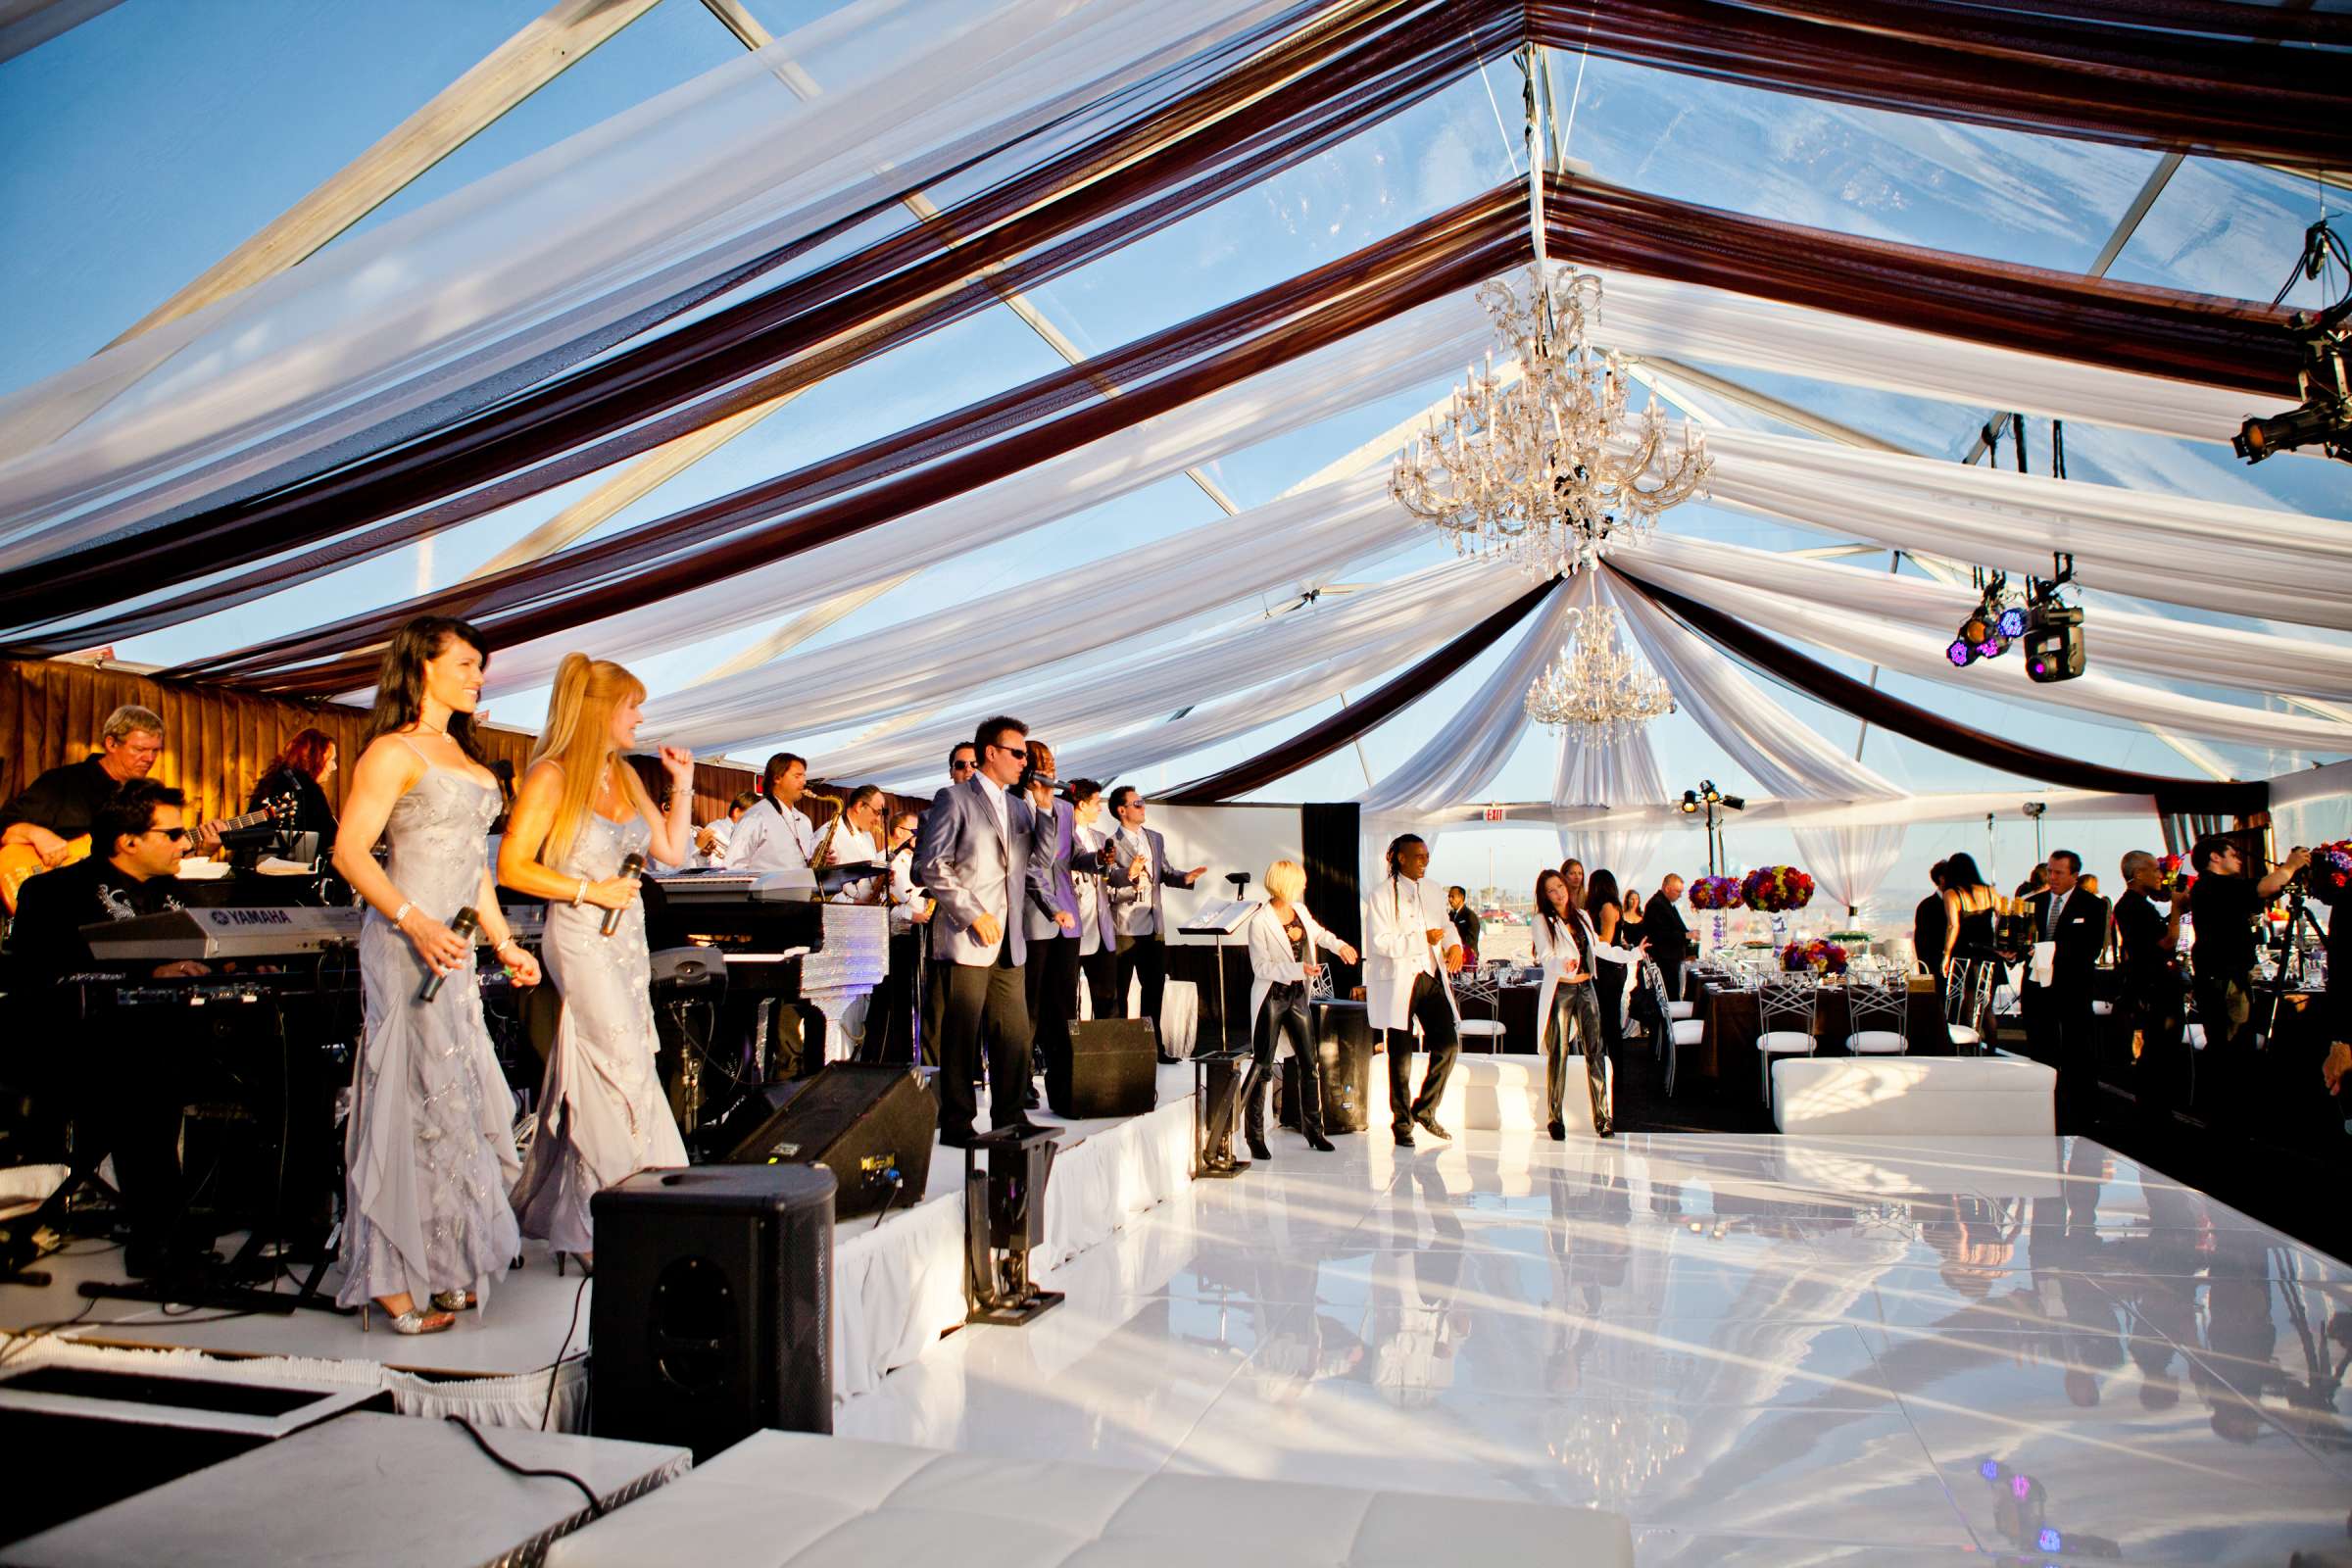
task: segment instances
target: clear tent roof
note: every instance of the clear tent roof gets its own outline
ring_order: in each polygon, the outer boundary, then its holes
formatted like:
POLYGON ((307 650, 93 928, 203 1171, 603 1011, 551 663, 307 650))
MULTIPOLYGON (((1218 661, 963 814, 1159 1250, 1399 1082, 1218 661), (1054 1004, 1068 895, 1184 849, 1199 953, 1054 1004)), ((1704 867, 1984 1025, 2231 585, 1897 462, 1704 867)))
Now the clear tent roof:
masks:
MULTIPOLYGON (((76 363, 291 205, 543 10, 542 0, 397 0, 363 8, 124 0, 58 38, 0 65, 0 225, 39 241, 0 247, 0 394, 76 363)), ((1567 155, 1603 181, 1756 216, 2065 270, 2088 269, 2159 163, 2157 153, 1817 102, 1555 50, 1544 55, 1567 155)), ((1031 292, 1033 306, 1085 353, 1100 352, 1331 260, 1523 172, 1519 72, 1505 59, 1299 166, 1031 292)), ((1060 357, 1002 305, 843 372, 602 525, 607 533, 892 432, 1061 367, 1060 357)), ((2267 301, 2299 252, 2303 229, 2352 195, 2268 169, 2190 157, 2173 172, 2109 270, 2115 278, 2267 301)), ((702 0, 664 0, 396 195, 335 243, 354 238, 730 60, 743 48, 702 0)), ((1179 475, 926 570, 815 635, 818 648, 1221 517, 1204 487, 1179 475)), ((381 605, 470 572, 598 483, 592 476, 302 589, 122 645, 121 658, 166 663, 314 622, 317 604, 381 605)), ((2068 422, 2071 475, 2171 494, 2352 519, 2352 488, 2337 466, 2296 458, 2246 467, 2223 447, 2068 422)), ((1697 368, 1912 453, 1958 459, 1989 410, 1699 361, 1697 368)), ((2127 768, 2198 777, 2199 765, 2143 726, 2095 721, 1887 671, 1881 686, 1965 722, 2127 768)), ((1205 476, 1242 508, 1263 503, 1450 391, 1441 378, 1207 463, 1205 476)), ((1497 647, 1387 725, 1264 792, 1280 799, 1348 798, 1401 760, 1504 657, 1497 647)), ((1923 791, 2031 785, 1875 730, 1861 744, 1863 760, 1897 785, 1923 791)), ((1700 503, 1672 514, 1674 532, 1775 550, 1812 549, 1843 539, 1700 503)), ((1760 793, 1685 713, 1654 726, 1664 776, 1760 793)), ((635 661, 658 697, 760 641, 755 626, 635 661)), ((1329 703, 1155 770, 1174 783, 1250 756, 1334 710, 1329 703)), ((1548 799, 1555 744, 1532 729, 1490 792, 1500 800, 1548 799)), ((2332 758, 2206 742, 2205 764, 2259 778, 2332 758)), ((821 0, 745 0, 750 14, 779 36, 833 9, 821 0)), ((1851 750, 1856 720, 1777 689, 1789 711, 1851 750)), ((1396 575, 1450 554, 1434 539, 1368 565, 1360 581, 1396 575)), ((1824 439, 1749 407, 1693 400, 1729 422, 1824 439)), ((2181 681, 2178 689, 2219 701, 2281 708, 2271 699, 2181 681)), ((535 723, 539 693, 502 698, 500 718, 535 723)), ((1959 827, 1916 830, 1911 859, 1924 860, 1959 827)), ((2028 428, 2036 467, 2046 466, 2047 421, 2028 428)), ((2257 624, 2166 607, 2185 623, 2257 624)), ((1740 858, 1768 858, 1777 843, 1759 831, 1740 858)), ((1861 679, 1866 663, 1825 652, 1822 661, 1861 679)), ((1142 585, 1104 584, 1108 613, 1142 585)), ((2303 284, 2288 303, 2321 304, 2319 285, 2303 284)), ((2183 574, 2223 568, 2183 559, 2183 574)))

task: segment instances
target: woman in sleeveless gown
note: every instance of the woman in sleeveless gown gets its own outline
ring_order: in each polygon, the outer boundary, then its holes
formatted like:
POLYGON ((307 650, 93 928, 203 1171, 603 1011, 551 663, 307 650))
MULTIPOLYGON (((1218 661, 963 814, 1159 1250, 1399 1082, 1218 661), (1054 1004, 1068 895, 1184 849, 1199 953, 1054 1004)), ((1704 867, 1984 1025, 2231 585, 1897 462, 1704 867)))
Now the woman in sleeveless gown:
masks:
POLYGON ((559 668, 546 724, 501 848, 499 873, 509 887, 550 901, 541 951, 563 1001, 560 1028, 546 1064, 535 1133, 512 1197, 524 1234, 587 1261, 593 1256, 590 1202, 595 1193, 646 1168, 682 1167, 688 1159, 656 1068, 657 1041, 650 998, 650 958, 636 878, 622 869, 629 857, 680 864, 693 846, 691 755, 665 746, 661 755, 671 783, 669 811, 662 814, 621 754, 634 744, 644 687, 620 665, 573 654, 559 668), (609 910, 619 916, 610 936, 605 933, 609 910))
POLYGON ((1946 1021, 1976 1027, 1988 1040, 1992 1031, 1993 977, 1998 973, 1999 915, 1996 897, 1970 855, 1961 852, 1944 862, 1941 894, 1946 929, 1943 973, 1949 997, 1946 1021))
POLYGON ((427 616, 396 632, 379 672, 372 738, 356 768, 335 853, 336 868, 369 906, 360 938, 365 1021, 346 1134, 347 1199, 341 1251, 340 1304, 381 1307, 401 1334, 439 1332, 478 1299, 520 1250, 517 1227, 506 1196, 518 1168, 513 1131, 514 1107, 484 1022, 470 937, 450 929, 460 910, 468 907, 518 984, 536 983, 538 964, 511 937, 488 873, 486 835, 502 805, 496 780, 482 764, 469 723, 486 662, 480 633, 462 622, 427 616), (419 993, 434 973, 446 977, 429 1003, 419 993), (370 853, 380 838, 390 850, 381 867, 370 853))

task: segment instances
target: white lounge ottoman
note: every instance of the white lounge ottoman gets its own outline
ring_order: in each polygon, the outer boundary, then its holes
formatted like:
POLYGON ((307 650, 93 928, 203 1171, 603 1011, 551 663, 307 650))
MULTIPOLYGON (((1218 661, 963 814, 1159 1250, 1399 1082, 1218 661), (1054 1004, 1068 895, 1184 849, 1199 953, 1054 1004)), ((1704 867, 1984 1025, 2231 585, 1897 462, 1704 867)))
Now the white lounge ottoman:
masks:
POLYGON ((1788 1057, 1772 1063, 1772 1101, 1776 1126, 1784 1133, 1853 1135, 1957 1134, 1995 1136, 2054 1135, 2055 1070, 2038 1063, 2004 1057, 1788 1057))

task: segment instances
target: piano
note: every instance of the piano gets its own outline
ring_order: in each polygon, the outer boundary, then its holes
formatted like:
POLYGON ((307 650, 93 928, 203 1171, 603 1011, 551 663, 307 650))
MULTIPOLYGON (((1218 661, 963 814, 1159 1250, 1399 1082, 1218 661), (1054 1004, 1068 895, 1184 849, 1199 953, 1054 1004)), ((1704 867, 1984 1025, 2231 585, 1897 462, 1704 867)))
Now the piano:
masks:
MULTIPOLYGON (((292 906, 221 906, 166 910, 125 920, 99 922, 82 928, 94 958, 102 964, 161 963, 178 960, 214 961, 300 957, 357 944, 364 921, 362 908, 292 906)), ((511 927, 525 946, 535 944, 545 919, 542 905, 506 908, 511 927)))
POLYGON ((699 869, 645 877, 649 943, 657 951, 691 945, 716 949, 727 968, 729 990, 821 1017, 822 1060, 848 1059, 858 1038, 849 1025, 889 970, 888 909, 880 906, 812 903, 816 879, 808 871, 750 873, 699 869))

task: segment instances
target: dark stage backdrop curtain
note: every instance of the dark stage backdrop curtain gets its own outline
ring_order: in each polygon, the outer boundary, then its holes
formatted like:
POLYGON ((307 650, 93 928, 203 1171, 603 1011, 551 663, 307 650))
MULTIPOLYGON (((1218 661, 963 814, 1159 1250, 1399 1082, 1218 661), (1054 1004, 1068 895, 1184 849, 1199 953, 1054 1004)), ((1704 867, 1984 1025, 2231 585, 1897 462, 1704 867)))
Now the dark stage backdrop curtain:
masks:
POLYGON ((1460 634, 1364 698, 1281 745, 1224 770, 1161 795, 1170 804, 1210 804, 1229 801, 1330 755, 1386 720, 1465 665, 1529 614, 1558 583, 1557 577, 1544 581, 1460 634))
MULTIPOLYGON (((1363 945, 1362 918, 1359 889, 1361 808, 1356 802, 1304 804, 1301 808, 1302 851, 1307 881, 1305 902, 1326 928, 1361 952, 1363 945)), ((1324 960, 1334 965, 1334 995, 1345 999, 1360 980, 1360 965, 1346 965, 1327 956, 1324 960)))
POLYGON ((2316 169, 2341 169, 2352 160, 2352 118, 2344 114, 2352 17, 2214 0, 2046 0, 2032 5, 1978 0, 1528 0, 1528 29, 1537 42, 1748 86, 2010 129, 2316 169))
MULTIPOLYGON (((749 298, 379 453, 47 564, 0 576, 0 625, 41 625, 114 602, 126 576, 153 587, 280 556, 291 547, 318 547, 215 591, 204 603, 216 609, 335 564, 356 561, 548 489, 827 376, 1177 221, 1427 97, 1518 38, 1518 10, 1490 0, 1381 0, 1352 7, 1337 24, 1308 30, 1142 119, 815 273, 749 298), (166 557, 198 551, 173 578, 166 557)), ((151 618, 42 639, 41 648, 83 647, 158 623, 151 618)))
POLYGON ((1965 725, 1893 697, 1829 667, 1721 611, 1646 581, 1618 561, 1607 566, 1621 582, 1648 597, 1703 636, 1753 666, 1831 707, 1948 754, 2016 774, 2073 788, 2154 796, 2159 814, 2195 810, 2250 813, 2267 808, 2269 786, 2262 782, 2193 780, 2137 773, 2039 751, 1965 725))

